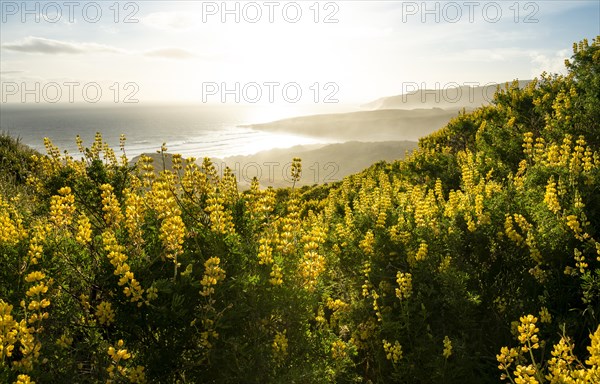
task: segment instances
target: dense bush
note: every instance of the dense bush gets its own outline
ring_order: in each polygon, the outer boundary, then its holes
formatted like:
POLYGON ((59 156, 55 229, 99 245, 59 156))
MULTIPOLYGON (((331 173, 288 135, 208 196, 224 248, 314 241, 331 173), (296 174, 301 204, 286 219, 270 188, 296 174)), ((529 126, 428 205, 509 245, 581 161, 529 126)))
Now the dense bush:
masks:
MULTIPOLYGON (((334 185, 297 189, 260 189, 257 182, 246 192, 238 191, 235 177, 228 169, 220 176, 207 158, 201 163, 173 154, 169 171, 145 156, 133 167, 125 156, 118 157, 98 134, 90 148, 82 148, 79 161, 63 153, 46 139, 47 155, 5 150, 15 141, 2 136, 3 174, 0 202, 0 381, 5 382, 77 382, 360 383, 487 383, 504 379, 514 383, 600 382, 600 244, 597 240, 600 215, 600 126, 600 42, 576 44, 568 76, 544 75, 522 90, 513 86, 497 92, 493 105, 459 115, 444 128, 420 141, 419 149, 405 160, 391 164, 379 163, 334 185)), ((293 159, 292 178, 301 178, 301 160, 293 159)))

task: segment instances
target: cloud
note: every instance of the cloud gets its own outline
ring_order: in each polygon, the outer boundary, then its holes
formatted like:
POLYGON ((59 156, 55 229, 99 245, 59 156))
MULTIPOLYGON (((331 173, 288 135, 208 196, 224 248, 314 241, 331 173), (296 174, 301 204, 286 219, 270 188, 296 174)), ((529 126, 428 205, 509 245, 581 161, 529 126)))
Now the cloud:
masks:
POLYGON ((196 55, 189 51, 181 48, 159 48, 161 49, 156 49, 148 51, 144 53, 145 56, 154 57, 182 60, 189 59, 196 57, 196 55))
MULTIPOLYGON (((185 60, 197 57, 197 55, 190 51, 182 48, 174 47, 168 47, 152 49, 144 51, 129 51, 106 45, 94 43, 81 43, 69 42, 31 36, 17 42, 5 43, 0 46, 4 49, 17 52, 53 55, 62 54, 81 54, 102 53, 129 54, 178 60, 185 60)), ((4 75, 10 72, 1 72, 4 75)))
POLYGON ((156 28, 166 30, 184 30, 194 26, 196 19, 192 14, 181 12, 156 12, 148 15, 142 19, 142 22, 147 25, 156 28))
POLYGON ((512 61, 522 57, 527 57, 526 50, 513 48, 496 48, 492 49, 469 49, 444 56, 441 60, 457 62, 488 62, 488 63, 512 61))
POLYGON ((539 76, 541 72, 545 71, 549 73, 553 73, 566 74, 566 68, 564 64, 565 59, 569 58, 571 54, 571 50, 567 49, 565 49, 549 54, 545 54, 537 52, 531 53, 532 71, 531 73, 533 77, 539 76))
POLYGON ((94 43, 80 43, 68 42, 44 38, 38 37, 30 36, 18 42, 8 43, 1 44, 1 47, 6 50, 19 52, 49 54, 78 54, 101 53, 122 53, 123 51, 117 48, 105 45, 94 43))

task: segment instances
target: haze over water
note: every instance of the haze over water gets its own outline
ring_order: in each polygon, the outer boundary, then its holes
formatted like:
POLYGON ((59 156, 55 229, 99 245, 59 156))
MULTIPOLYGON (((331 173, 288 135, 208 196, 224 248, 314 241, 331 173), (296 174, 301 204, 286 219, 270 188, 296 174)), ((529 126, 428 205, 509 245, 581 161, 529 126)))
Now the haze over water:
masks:
MULTIPOLYGON (((327 143, 331 141, 293 134, 264 132, 240 126, 255 123, 260 123, 291 116, 296 113, 326 111, 316 108, 274 109, 267 106, 255 106, 195 105, 187 104, 173 105, 163 104, 145 105, 111 105, 85 106, 57 105, 53 107, 32 105, 4 105, 0 117, 0 131, 4 131, 21 138, 22 142, 44 152, 42 137, 49 137, 61 150, 66 150, 73 155, 79 154, 74 139, 78 133, 87 145, 91 143, 96 132, 101 132, 106 141, 114 147, 118 148, 120 134, 126 134, 126 150, 129 157, 158 150, 163 142, 166 142, 169 152, 187 156, 220 158, 237 155, 246 155, 273 148, 284 148, 302 144, 327 143)), ((330 107, 327 111, 342 111, 350 108, 337 105, 330 107)))

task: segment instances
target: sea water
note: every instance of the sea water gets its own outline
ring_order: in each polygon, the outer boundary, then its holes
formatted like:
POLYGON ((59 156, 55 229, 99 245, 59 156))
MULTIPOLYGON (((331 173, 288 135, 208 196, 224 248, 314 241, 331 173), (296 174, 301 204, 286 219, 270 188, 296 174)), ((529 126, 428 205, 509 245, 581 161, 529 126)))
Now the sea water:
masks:
POLYGON ((185 156, 223 158, 236 155, 247 155, 274 148, 285 148, 297 145, 323 143, 323 139, 318 139, 289 132, 283 133, 266 132, 243 126, 306 114, 346 110, 346 107, 336 106, 327 110, 311 108, 278 108, 274 106, 210 105, 170 105, 164 104, 146 105, 73 105, 1 104, 0 109, 0 131, 20 138, 23 143, 44 152, 43 138, 48 137, 62 151, 66 150, 76 158, 79 154, 75 140, 79 134, 87 147, 91 144, 97 131, 112 148, 118 151, 120 134, 126 134, 126 153, 130 159, 142 153, 156 152, 165 142, 170 153, 179 153, 185 156))

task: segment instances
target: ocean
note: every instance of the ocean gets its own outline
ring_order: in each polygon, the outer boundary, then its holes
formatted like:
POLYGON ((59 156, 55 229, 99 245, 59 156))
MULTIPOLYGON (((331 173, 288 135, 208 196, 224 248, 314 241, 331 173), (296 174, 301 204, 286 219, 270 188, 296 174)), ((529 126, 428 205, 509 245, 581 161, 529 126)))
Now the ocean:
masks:
POLYGON ((168 152, 199 158, 207 157, 224 158, 230 156, 247 155, 275 148, 285 148, 297 145, 325 143, 320 139, 289 133, 277 133, 265 132, 242 126, 302 115, 351 111, 351 107, 338 105, 318 108, 312 107, 280 107, 268 105, 169 105, 163 104, 147 105, 58 105, 1 104, 0 109, 0 131, 20 138, 23 143, 45 153, 43 138, 48 137, 62 151, 66 150, 76 158, 80 155, 75 142, 76 135, 80 135, 87 147, 91 144, 97 131, 102 133, 104 140, 119 153, 119 135, 126 134, 126 153, 130 159, 142 153, 150 153, 159 150, 163 142, 167 143, 168 152))

